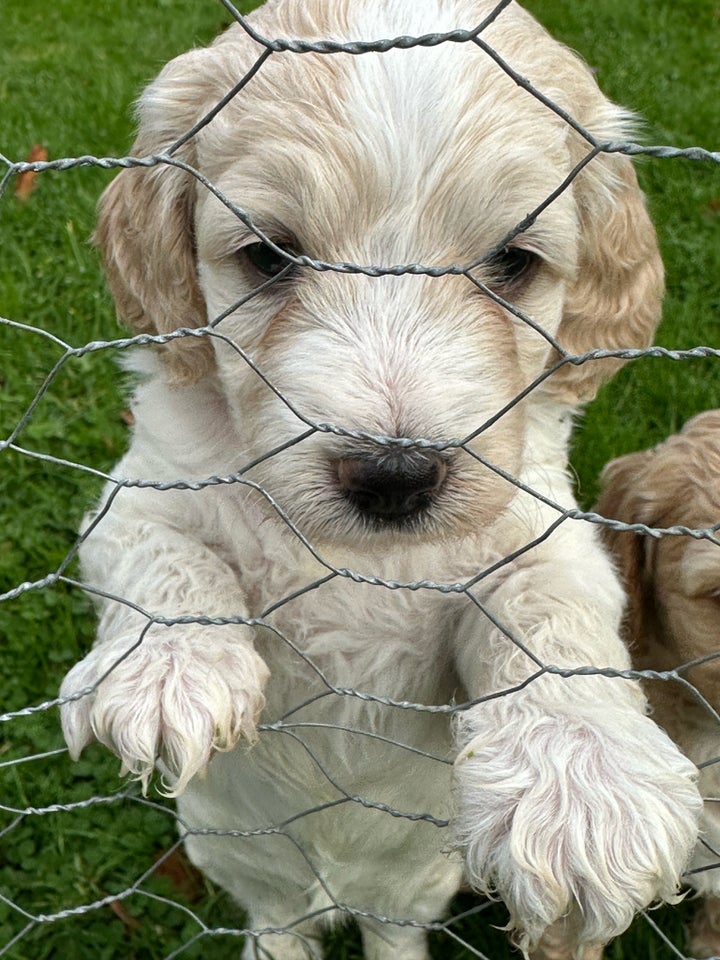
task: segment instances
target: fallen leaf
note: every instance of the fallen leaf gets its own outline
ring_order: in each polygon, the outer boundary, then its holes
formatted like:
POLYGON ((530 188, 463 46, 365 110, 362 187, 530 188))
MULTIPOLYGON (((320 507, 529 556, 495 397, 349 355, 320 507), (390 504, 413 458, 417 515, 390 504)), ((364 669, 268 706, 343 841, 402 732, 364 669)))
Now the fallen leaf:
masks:
POLYGON ((140 922, 130 914, 128 912, 123 905, 121 901, 117 900, 112 900, 109 904, 110 908, 122 922, 124 926, 131 930, 138 930, 140 927, 140 922))
MULTIPOLYGON (((15 196, 21 202, 25 202, 36 188, 36 182, 37 172, 29 170, 19 174, 15 183, 15 196)), ((40 144, 35 144, 26 159, 26 163, 43 162, 48 160, 48 154, 46 149, 40 144)))
POLYGON ((177 892, 181 894, 188 902, 193 903, 203 898, 205 891, 205 886, 201 875, 192 864, 181 850, 177 849, 167 854, 163 854, 156 858, 155 874, 166 878, 177 892))

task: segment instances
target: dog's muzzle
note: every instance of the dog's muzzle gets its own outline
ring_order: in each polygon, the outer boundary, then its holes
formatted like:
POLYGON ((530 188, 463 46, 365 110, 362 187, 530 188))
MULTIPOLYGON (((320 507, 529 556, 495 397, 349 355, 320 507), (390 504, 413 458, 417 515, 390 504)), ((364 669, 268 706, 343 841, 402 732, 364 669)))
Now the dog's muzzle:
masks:
POLYGON ((401 525, 418 518, 429 508, 442 487, 447 474, 447 466, 441 458, 432 453, 412 451, 394 451, 375 456, 363 455, 343 458, 338 462, 337 475, 341 492, 362 516, 379 524, 401 525))

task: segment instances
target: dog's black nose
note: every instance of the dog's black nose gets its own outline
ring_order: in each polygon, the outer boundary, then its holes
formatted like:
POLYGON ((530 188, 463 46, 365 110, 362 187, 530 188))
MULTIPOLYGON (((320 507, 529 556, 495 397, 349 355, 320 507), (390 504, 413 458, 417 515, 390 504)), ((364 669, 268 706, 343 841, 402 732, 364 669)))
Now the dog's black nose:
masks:
POLYGON ((362 515, 385 523, 395 523, 409 520, 426 510, 441 487, 447 474, 447 465, 436 454, 414 451, 394 451, 388 454, 344 458, 339 461, 337 471, 340 487, 345 496, 362 515))

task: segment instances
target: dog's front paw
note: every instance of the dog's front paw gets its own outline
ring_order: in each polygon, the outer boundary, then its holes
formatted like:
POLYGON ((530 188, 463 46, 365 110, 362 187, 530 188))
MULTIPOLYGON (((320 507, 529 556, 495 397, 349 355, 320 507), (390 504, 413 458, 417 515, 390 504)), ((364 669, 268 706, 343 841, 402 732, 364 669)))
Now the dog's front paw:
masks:
POLYGON ((457 838, 465 853, 469 879, 480 891, 499 895, 506 902, 519 945, 527 955, 551 924, 564 917, 575 945, 601 945, 627 928, 636 912, 657 900, 676 901, 681 876, 696 842, 701 803, 696 785, 697 771, 661 730, 645 716, 604 707, 601 716, 544 715, 511 704, 480 709, 462 725, 473 737, 455 761, 457 838))
POLYGON ((61 697, 68 698, 61 708, 63 732, 73 758, 95 737, 118 755, 122 762, 122 772, 134 774, 146 788, 157 761, 161 761, 170 795, 182 793, 191 778, 206 767, 214 751, 231 749, 241 738, 254 739, 256 723, 264 704, 263 689, 269 670, 244 637, 228 635, 225 628, 180 625, 172 628, 166 639, 150 635, 138 645, 136 638, 119 638, 98 645, 68 673, 61 687, 61 697))

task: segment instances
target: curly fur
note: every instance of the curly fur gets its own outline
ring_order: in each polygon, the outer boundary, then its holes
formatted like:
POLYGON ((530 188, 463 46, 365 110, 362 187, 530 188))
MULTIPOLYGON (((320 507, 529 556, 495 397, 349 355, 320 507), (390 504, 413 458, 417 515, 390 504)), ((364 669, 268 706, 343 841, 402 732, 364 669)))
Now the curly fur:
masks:
MULTIPOLYGON (((97 236, 120 317, 136 332, 201 331, 139 356, 133 440, 115 475, 154 481, 156 486, 128 484, 89 518, 81 554, 85 579, 101 598, 97 645, 64 681, 63 729, 74 756, 96 735, 146 784, 157 763, 177 804, 191 858, 247 908, 261 948, 278 960, 321 956, 320 932, 341 905, 360 920, 367 960, 427 960, 423 924, 443 914, 463 875, 507 901, 519 945, 539 956, 587 956, 627 926, 635 910, 658 899, 672 900, 695 841, 699 808, 695 769, 646 716, 639 685, 576 667, 627 669, 631 663, 619 633, 623 592, 591 527, 570 520, 544 538, 557 513, 506 478, 515 477, 549 501, 573 507, 566 452, 574 413, 617 365, 610 361, 565 366, 543 379, 559 358, 548 339, 464 276, 368 276, 304 269, 266 287, 250 255, 258 236, 185 169, 166 162, 121 172, 102 198, 97 236), (381 507, 388 493, 376 480, 391 475, 423 487, 407 522, 368 519, 367 485, 381 507), (387 589, 378 583, 475 583, 471 590, 387 589), (439 822, 452 817, 460 856, 449 857, 439 822), (461 712, 454 731, 442 706, 453 701, 461 712), (378 698, 432 708, 418 711, 379 703, 378 698), (541 382, 521 403, 512 400, 536 380, 541 382), (388 817, 387 807, 423 818, 388 817)), ((558 187, 589 149, 581 135, 509 78, 476 44, 444 44, 363 55, 273 54, 247 86, 175 153, 251 215, 254 224, 283 248, 331 262, 452 264, 477 261, 558 187)), ((648 345, 659 315, 663 275, 655 238, 629 159, 602 153, 512 243, 533 266, 509 278, 495 260, 472 271, 571 352, 648 345)), ((492 11, 489 0, 272 0, 248 19, 268 37, 355 40, 472 28, 492 11)), ((236 24, 207 49, 192 51, 169 64, 140 99, 136 156, 157 155, 187 132, 253 66, 261 48, 236 24)), ((602 141, 627 136, 632 117, 603 97, 587 67, 512 3, 483 34, 483 39, 602 141)))
MULTIPOLYGON (((688 757, 701 768, 699 785, 705 801, 700 836, 687 881, 706 898, 693 925, 690 947, 693 957, 720 956, 720 923, 718 919, 720 818, 715 799, 720 793, 720 773, 717 766, 720 665, 717 630, 717 604, 720 591, 720 546, 708 540, 669 536, 655 539, 609 530, 605 533, 627 587, 629 599, 624 625, 635 665, 642 669, 671 671, 697 661, 705 661, 681 671, 690 688, 673 682, 648 681, 647 688, 655 720, 666 729, 688 757)), ((629 454, 610 463, 604 471, 604 488, 597 509, 609 518, 661 528, 683 526, 692 529, 711 529, 720 519, 720 411, 712 409, 689 420, 681 432, 648 451, 629 454)))

